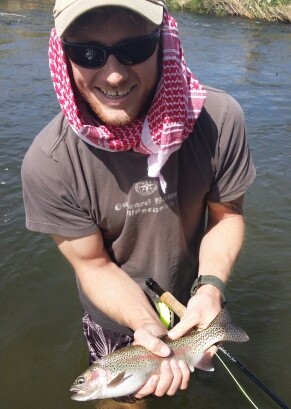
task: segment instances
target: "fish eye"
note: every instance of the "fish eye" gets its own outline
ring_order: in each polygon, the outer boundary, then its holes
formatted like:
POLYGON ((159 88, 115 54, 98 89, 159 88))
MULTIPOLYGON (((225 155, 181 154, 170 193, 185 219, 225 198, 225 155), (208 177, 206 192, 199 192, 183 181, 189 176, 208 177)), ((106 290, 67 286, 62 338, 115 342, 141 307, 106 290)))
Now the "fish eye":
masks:
POLYGON ((86 379, 82 376, 81 375, 78 379, 77 377, 76 384, 80 385, 84 384, 85 380, 86 379))

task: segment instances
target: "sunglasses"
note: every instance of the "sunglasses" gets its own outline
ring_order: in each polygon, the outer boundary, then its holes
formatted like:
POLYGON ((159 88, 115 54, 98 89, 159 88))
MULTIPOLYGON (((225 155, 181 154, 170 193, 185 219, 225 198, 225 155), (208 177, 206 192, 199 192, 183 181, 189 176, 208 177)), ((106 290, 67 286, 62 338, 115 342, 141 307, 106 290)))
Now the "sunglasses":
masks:
POLYGON ((133 65, 141 63, 145 61, 152 56, 156 48, 160 35, 160 28, 151 34, 145 36, 132 39, 121 42, 114 46, 108 47, 95 43, 89 43, 85 44, 79 43, 72 43, 62 40, 63 48, 65 53, 69 59, 77 65, 84 68, 94 69, 103 67, 111 54, 123 65, 133 65))

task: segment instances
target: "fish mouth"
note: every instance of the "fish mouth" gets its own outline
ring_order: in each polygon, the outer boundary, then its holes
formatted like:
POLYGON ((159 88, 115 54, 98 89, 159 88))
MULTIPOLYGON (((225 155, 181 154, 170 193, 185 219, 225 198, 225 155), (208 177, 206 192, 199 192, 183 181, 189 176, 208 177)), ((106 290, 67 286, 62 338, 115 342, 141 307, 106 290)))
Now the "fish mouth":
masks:
POLYGON ((85 401, 95 399, 95 394, 94 392, 90 392, 80 391, 71 396, 71 399, 74 400, 81 401, 85 401))
POLYGON ((78 401, 83 401, 87 400, 87 396, 85 394, 85 396, 81 394, 77 393, 71 396, 72 401, 73 400, 78 401))
POLYGON ((87 392, 86 391, 79 389, 81 388, 75 387, 71 387, 70 390, 72 392, 83 393, 87 392))
POLYGON ((82 388, 77 386, 73 386, 70 388, 70 392, 74 392, 78 395, 82 395, 89 394, 93 391, 88 390, 88 388, 84 388, 84 385, 82 388))
POLYGON ((80 401, 85 401, 89 400, 94 393, 94 392, 91 391, 81 390, 75 387, 74 387, 69 390, 72 392, 77 392, 71 396, 72 401, 73 400, 80 401))

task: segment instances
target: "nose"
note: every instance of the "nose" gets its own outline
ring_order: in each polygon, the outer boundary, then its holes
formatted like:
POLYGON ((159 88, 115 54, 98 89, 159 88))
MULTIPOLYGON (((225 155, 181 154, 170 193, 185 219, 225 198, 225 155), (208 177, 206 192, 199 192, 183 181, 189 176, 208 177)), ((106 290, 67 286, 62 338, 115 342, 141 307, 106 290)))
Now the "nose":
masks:
POLYGON ((114 55, 110 55, 105 65, 101 68, 103 80, 107 82, 110 86, 115 87, 119 86, 121 84, 128 79, 129 73, 128 75, 128 70, 127 66, 124 65, 119 62, 114 55))

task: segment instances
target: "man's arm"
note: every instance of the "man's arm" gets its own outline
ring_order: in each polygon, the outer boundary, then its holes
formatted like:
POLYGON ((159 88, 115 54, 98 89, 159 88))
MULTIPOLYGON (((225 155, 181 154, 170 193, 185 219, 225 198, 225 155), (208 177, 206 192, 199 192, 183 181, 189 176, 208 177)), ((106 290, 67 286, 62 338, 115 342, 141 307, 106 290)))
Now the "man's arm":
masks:
POLYGON ((82 289, 92 303, 113 320, 132 329, 133 331, 150 323, 152 324, 157 323, 160 328, 161 326, 157 315, 149 303, 144 293, 138 285, 121 269, 114 263, 110 259, 103 243, 103 239, 99 231, 89 236, 75 239, 66 238, 55 235, 53 237, 58 247, 74 268, 82 289))
MULTIPOLYGON (((213 275, 220 278, 225 284, 228 280, 239 255, 244 241, 244 222, 242 213, 243 203, 243 195, 237 199, 226 203, 208 203, 208 223, 206 232, 201 243, 199 257, 199 270, 198 275, 213 275)), ((169 332, 169 336, 174 339, 178 338, 194 327, 205 328, 213 319, 221 309, 221 296, 219 290, 210 284, 207 284, 200 287, 195 294, 189 301, 186 312, 180 322, 169 332)))
MULTIPOLYGON (((141 288, 121 269, 110 259, 104 246, 102 234, 98 231, 90 236, 75 239, 54 235, 53 237, 58 247, 74 268, 83 291, 94 305, 113 320, 132 329, 134 333, 135 341, 152 352, 163 357, 168 356, 171 352, 168 346, 157 337, 166 332, 158 317, 141 288)), ((137 394, 138 398, 154 393, 158 396, 166 394, 172 395, 179 389, 186 389, 190 375, 189 369, 185 363, 173 360, 162 362, 161 375, 153 375, 137 394)))

